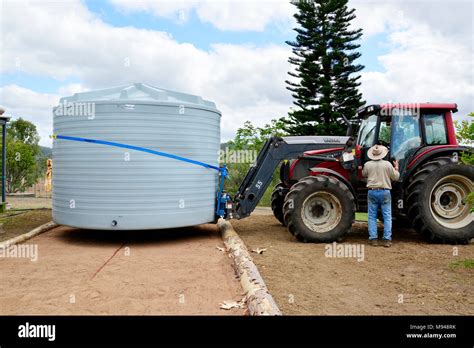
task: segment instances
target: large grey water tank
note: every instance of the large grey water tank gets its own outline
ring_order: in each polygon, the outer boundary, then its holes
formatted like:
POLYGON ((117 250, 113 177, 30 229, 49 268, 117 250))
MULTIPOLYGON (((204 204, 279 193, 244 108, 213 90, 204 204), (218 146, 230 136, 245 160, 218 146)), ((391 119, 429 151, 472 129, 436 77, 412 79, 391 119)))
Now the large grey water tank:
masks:
MULTIPOLYGON (((88 229, 119 230, 159 229, 194 225, 213 221, 214 217, 218 174, 216 170, 142 152, 92 143, 55 139, 53 147, 53 220, 59 224, 88 229)), ((53 119, 54 135, 88 138, 139 146, 180 156, 218 166, 218 154, 220 143, 220 114, 214 103, 197 96, 169 91, 143 84, 133 85, 76 94, 61 99, 59 106, 53 109, 53 119)))

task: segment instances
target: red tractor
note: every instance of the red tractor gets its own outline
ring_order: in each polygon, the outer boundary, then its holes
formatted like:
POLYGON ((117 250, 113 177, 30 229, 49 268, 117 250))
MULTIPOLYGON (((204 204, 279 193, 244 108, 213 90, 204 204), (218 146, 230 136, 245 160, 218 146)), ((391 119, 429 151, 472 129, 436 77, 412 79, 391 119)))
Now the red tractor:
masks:
MULTIPOLYGON (((281 183, 276 186, 272 196, 272 209, 276 218, 298 239, 305 242, 331 242, 339 239, 350 231, 356 212, 367 212, 367 195, 366 180, 361 173, 363 165, 367 160, 367 150, 376 143, 389 147, 388 160, 397 160, 400 165, 400 179, 392 185, 392 211, 394 227, 398 225, 412 226, 431 240, 452 243, 468 243, 474 236, 474 214, 465 200, 468 194, 474 191, 474 167, 461 164, 460 157, 462 152, 473 150, 457 144, 451 113, 458 111, 456 104, 392 104, 372 105, 359 110, 360 127, 357 138, 349 137, 345 144, 308 151, 282 163, 280 173, 281 183)), ((301 137, 281 138, 288 143, 290 138, 305 138, 301 137)), ((243 194, 240 199, 245 200, 247 195, 243 194)), ((335 138, 334 143, 342 143, 335 138)))

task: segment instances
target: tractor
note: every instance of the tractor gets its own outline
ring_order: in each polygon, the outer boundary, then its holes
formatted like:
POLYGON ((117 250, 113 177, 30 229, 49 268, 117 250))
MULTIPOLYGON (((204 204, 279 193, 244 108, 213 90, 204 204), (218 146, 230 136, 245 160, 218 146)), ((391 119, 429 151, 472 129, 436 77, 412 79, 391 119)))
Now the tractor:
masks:
POLYGON ((466 200, 469 193, 474 191, 474 167, 462 164, 461 159, 462 153, 473 149, 458 145, 451 115, 458 110, 456 104, 423 103, 419 104, 389 104, 371 105, 360 109, 357 114, 359 128, 357 137, 352 136, 352 123, 344 117, 349 129, 346 137, 323 136, 273 137, 267 141, 234 197, 227 217, 239 219, 250 215, 269 184, 275 169, 280 165, 280 182, 273 191, 271 204, 274 216, 299 240, 305 242, 331 242, 340 240, 350 231, 357 212, 367 212, 367 196, 366 179, 362 175, 363 164, 368 160, 367 150, 376 143, 390 148, 386 160, 398 160, 400 168, 400 179, 392 185, 392 214, 394 227, 411 225, 417 231, 432 241, 460 244, 468 243, 474 236, 474 214, 466 200))

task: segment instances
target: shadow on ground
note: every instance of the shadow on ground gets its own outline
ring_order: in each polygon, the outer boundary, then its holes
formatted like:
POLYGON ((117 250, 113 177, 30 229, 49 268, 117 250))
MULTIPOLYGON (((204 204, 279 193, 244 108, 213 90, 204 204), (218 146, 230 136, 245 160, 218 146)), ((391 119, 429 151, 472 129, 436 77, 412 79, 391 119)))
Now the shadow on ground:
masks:
POLYGON ((189 227, 172 229, 152 230, 119 230, 115 231, 103 230, 69 229, 63 231, 57 236, 61 241, 69 244, 82 245, 114 245, 124 243, 132 243, 136 245, 144 244, 148 245, 153 244, 163 244, 190 241, 214 236, 219 233, 216 225, 207 225, 193 226, 189 227))

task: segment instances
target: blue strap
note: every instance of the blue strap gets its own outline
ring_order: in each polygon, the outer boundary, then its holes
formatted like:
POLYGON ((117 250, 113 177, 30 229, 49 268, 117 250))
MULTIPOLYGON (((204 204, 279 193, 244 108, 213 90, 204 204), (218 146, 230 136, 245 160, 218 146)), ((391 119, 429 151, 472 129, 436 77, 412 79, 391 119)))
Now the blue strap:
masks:
POLYGON ((114 142, 105 141, 101 140, 85 138, 68 136, 60 135, 53 135, 53 138, 74 141, 92 143, 111 146, 128 149, 144 152, 177 160, 201 166, 207 168, 217 170, 221 176, 219 186, 219 190, 217 194, 216 214, 219 215, 220 207, 220 201, 222 196, 225 178, 229 175, 228 174, 226 166, 220 167, 215 166, 202 162, 179 156, 136 146, 114 142))
POLYGON ((201 166, 207 168, 214 169, 220 172, 225 172, 224 168, 222 168, 215 166, 202 162, 179 156, 159 151, 157 151, 146 148, 125 144, 94 139, 85 138, 68 136, 60 135, 55 135, 54 138, 81 142, 85 142, 124 148, 144 152, 160 156, 166 157, 185 162, 201 166))

